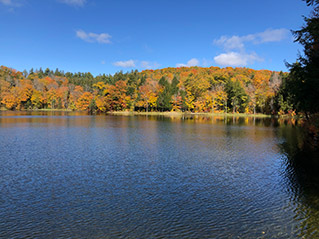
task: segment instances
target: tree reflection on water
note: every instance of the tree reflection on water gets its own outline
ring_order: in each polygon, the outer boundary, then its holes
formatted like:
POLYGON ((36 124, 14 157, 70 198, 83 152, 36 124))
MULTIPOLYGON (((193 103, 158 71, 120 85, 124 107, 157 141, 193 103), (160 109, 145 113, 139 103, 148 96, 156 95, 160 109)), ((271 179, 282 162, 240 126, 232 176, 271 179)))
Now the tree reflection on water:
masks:
MULTIPOLYGON (((131 155, 136 155, 134 149, 139 149, 138 143, 143 146, 144 153, 137 152, 137 160, 130 161, 124 158, 132 167, 130 170, 124 167, 106 172, 119 176, 132 175, 139 179, 140 172, 134 170, 140 167, 147 169, 149 164, 151 169, 156 171, 156 164, 170 165, 176 161, 169 160, 157 161, 161 156, 166 159, 169 155, 162 154, 161 149, 171 146, 165 143, 168 138, 173 146, 170 152, 176 151, 179 145, 182 149, 191 148, 188 152, 196 154, 196 149, 202 150, 207 153, 209 161, 202 161, 190 160, 179 165, 176 169, 184 169, 185 163, 192 163, 185 171, 209 172, 222 178, 220 185, 234 186, 233 190, 223 191, 224 187, 219 187, 207 181, 207 176, 198 176, 200 182, 205 182, 203 195, 206 195, 206 186, 211 184, 211 189, 205 197, 209 202, 214 201, 211 196, 220 197, 221 193, 215 193, 215 189, 224 192, 226 196, 232 194, 237 196, 236 189, 249 201, 238 204, 232 200, 228 201, 228 205, 233 206, 232 213, 238 209, 246 211, 247 207, 260 209, 258 210, 247 210, 246 214, 237 213, 238 218, 250 218, 245 225, 247 235, 252 235, 252 228, 263 233, 268 226, 268 238, 288 238, 297 236, 301 238, 319 238, 319 153, 311 150, 303 141, 303 130, 296 121, 285 119, 245 117, 229 117, 219 116, 211 117, 195 115, 177 115, 169 117, 157 116, 137 116, 131 117, 98 115, 92 116, 76 112, 67 113, 63 112, 3 112, 0 121, 2 132, 12 132, 18 135, 22 132, 31 139, 41 146, 44 141, 37 141, 38 137, 46 140, 47 135, 37 133, 37 137, 31 137, 29 132, 50 132, 51 141, 50 148, 45 148, 55 156, 57 147, 61 147, 60 141, 70 143, 62 152, 67 155, 72 156, 74 151, 77 158, 77 151, 92 154, 96 156, 84 161, 88 164, 83 168, 81 160, 78 168, 75 160, 67 160, 63 162, 58 161, 57 165, 75 165, 76 173, 82 172, 84 176, 88 173, 87 168, 96 169, 95 165, 105 165, 101 168, 101 175, 87 179, 100 182, 98 176, 105 175, 103 170, 115 165, 121 165, 122 160, 106 161, 103 152, 111 153, 116 148, 116 152, 130 150, 131 155), (240 180, 249 182, 246 191, 236 184, 236 175, 242 169, 240 180), (234 152, 235 160, 230 157, 228 161, 229 167, 225 168, 226 161, 224 151, 234 152), (220 148, 220 160, 210 160, 211 151, 217 154, 220 148), (152 163, 143 165, 140 155, 152 159, 152 163), (213 166, 211 171, 199 167, 200 162, 207 166, 213 166), (225 171, 233 177, 228 185, 222 183, 230 178, 225 171), (265 205, 268 215, 264 213, 264 208, 259 203, 265 205), (87 145, 96 150, 90 151, 87 145), (197 148, 192 148, 198 141, 197 148), (68 150, 71 146, 75 150, 68 150), (251 157, 253 161, 245 159, 251 157), (256 221, 256 214, 260 221, 256 221), (260 178, 251 178, 255 175, 260 178), (232 151, 235 146, 239 148, 232 151), (135 161, 139 167, 134 166, 135 161), (239 167, 234 168, 233 163, 239 167), (215 165, 219 166, 221 173, 215 165), (241 156, 235 156, 239 152, 241 156), (93 161, 101 158, 101 161, 93 161), (119 173, 122 169, 123 174, 119 173)), ((29 161, 24 160, 25 154, 34 155, 34 145, 24 148, 23 155, 19 163, 28 165, 29 161)), ((218 221, 216 211, 210 210, 211 214, 207 214, 206 218, 218 221)), ((18 137, 13 134, 14 149, 19 148, 17 141, 18 137)), ((92 219, 96 222, 104 222, 88 215, 85 221, 92 219)), ((233 233, 243 233, 240 225, 233 233)), ((102 192, 97 184, 95 194, 102 192)), ((61 171, 63 176, 64 169, 68 172, 69 167, 64 167, 61 171)), ((210 208, 210 204, 203 203, 203 207, 210 208)), ((178 152, 176 159, 185 152, 178 152)), ((204 216, 200 215, 197 220, 203 220, 204 216)), ((25 141, 20 140, 21 145, 25 145, 25 141)), ((55 204, 55 208, 60 208, 60 204, 55 204)), ((21 220, 29 220, 22 215, 21 220)), ((12 169, 5 172, 10 175, 12 169)), ((32 167, 24 167, 31 171, 32 167)), ((67 179, 62 185, 67 185, 67 179)), ((45 211, 47 206, 41 207, 45 211)), ((77 221, 76 225, 83 225, 77 221)), ((6 160, 10 166, 11 161, 6 160)), ((26 205, 31 201, 27 199, 26 205)), ((191 209, 194 204, 189 204, 191 209)), ((106 216, 110 211, 105 211, 106 216)), ((42 147, 38 147, 42 153, 42 147)), ((233 214, 230 220, 235 218, 233 214)), ((83 191, 80 186, 79 192, 83 191)), ((110 202, 106 199, 105 204, 110 202)), ((21 194, 25 195, 22 189, 21 194)), ((125 180, 124 184, 130 180, 125 180)))
POLYGON ((295 206, 295 219, 299 221, 299 236, 305 238, 319 238, 319 152, 311 149, 312 148, 303 142, 305 142, 304 138, 303 129, 299 127, 280 127, 278 134, 285 140, 279 146, 285 156, 284 159, 286 182, 291 195, 291 201, 295 206))

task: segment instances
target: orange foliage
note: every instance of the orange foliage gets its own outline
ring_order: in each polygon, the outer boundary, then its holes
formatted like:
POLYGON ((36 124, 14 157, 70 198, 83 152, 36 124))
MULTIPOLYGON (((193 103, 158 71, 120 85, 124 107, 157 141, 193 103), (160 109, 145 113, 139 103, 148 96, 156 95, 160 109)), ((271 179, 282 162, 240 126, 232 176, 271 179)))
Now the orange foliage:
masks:
POLYGON ((93 98, 93 96, 90 92, 86 92, 84 93, 80 96, 76 102, 76 108, 83 111, 83 110, 87 110, 89 107, 90 103, 93 98))

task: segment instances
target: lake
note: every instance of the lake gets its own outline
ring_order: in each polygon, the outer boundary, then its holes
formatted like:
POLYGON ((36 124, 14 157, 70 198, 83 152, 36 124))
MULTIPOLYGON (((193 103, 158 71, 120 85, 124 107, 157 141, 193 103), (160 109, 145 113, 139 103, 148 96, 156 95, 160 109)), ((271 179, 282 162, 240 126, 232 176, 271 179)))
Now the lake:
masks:
POLYGON ((169 117, 88 115, 70 112, 0 112, 0 238, 301 238, 319 238, 319 177, 313 166, 308 164, 309 155, 298 152, 297 147, 300 143, 301 129, 288 120, 241 118, 205 117, 169 117))

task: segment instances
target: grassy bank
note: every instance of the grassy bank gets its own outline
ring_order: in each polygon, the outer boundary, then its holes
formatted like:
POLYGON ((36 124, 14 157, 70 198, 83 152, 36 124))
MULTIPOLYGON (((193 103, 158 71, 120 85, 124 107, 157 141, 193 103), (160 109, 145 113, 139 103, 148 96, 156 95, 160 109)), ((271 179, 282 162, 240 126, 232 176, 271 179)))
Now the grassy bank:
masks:
POLYGON ((0 111, 16 112, 70 112, 74 111, 70 109, 33 109, 17 110, 9 110, 5 108, 0 108, 0 111))
MULTIPOLYGON (((148 112, 128 111, 111 111, 106 113, 106 114, 111 115, 132 116, 165 116, 170 117, 201 116, 212 117, 210 116, 231 117, 247 117, 264 118, 268 118, 275 117, 277 116, 262 114, 257 114, 235 113, 203 113, 181 112, 148 112)), ((14 110, 17 112, 82 112, 84 113, 88 111, 74 111, 70 109, 30 109, 28 110, 14 110)), ((13 110, 8 110, 4 108, 0 108, 0 111, 11 111, 13 110)), ((105 113, 100 113, 103 114, 105 113)))
POLYGON ((68 109, 32 109, 30 110, 23 110, 26 111, 43 112, 63 112, 61 111, 66 112, 71 112, 74 110, 68 109))
POLYGON ((171 117, 174 116, 178 117, 187 116, 208 116, 206 117, 213 116, 232 117, 248 117, 263 118, 267 118, 274 117, 271 115, 259 114, 255 114, 235 113, 202 113, 182 112, 141 112, 121 111, 112 111, 114 112, 109 112, 106 114, 113 115, 118 115, 131 116, 135 115, 146 116, 167 116, 171 117))

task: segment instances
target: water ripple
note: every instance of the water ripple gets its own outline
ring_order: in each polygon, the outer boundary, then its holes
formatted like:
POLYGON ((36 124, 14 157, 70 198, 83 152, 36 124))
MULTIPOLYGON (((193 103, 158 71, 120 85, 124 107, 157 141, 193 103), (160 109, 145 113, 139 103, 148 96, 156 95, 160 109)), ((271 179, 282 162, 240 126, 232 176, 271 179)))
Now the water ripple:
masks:
POLYGON ((276 128, 252 125, 240 126, 221 123, 204 123, 189 121, 171 122, 164 119, 152 119, 132 117, 91 116, 87 117, 59 116, 17 117, 13 115, 8 117, 0 117, 0 238, 290 238, 299 237, 312 238, 319 237, 319 196, 314 184, 303 183, 308 182, 296 168, 287 154, 283 153, 278 145, 285 142, 278 133, 292 132, 293 128, 276 128))

